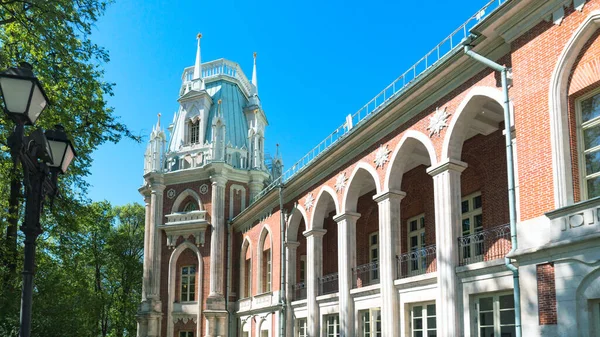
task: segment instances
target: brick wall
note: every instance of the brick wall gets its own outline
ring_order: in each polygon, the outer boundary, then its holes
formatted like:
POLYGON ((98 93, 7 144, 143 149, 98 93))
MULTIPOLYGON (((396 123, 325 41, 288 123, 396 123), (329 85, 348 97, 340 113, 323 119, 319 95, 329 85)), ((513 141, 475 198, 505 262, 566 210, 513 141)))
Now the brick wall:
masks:
POLYGON ((338 272, 338 232, 337 223, 332 219, 335 214, 335 210, 324 220, 323 227, 327 232, 323 237, 323 269, 322 273, 325 275, 333 273, 338 272))
POLYGON ((555 280, 554 263, 547 263, 545 264, 540 264, 536 266, 537 281, 538 299, 539 325, 552 325, 557 324, 557 312, 556 297, 555 280))
POLYGON ((356 224, 356 263, 357 266, 365 264, 369 262, 370 246, 370 234, 379 231, 378 210, 378 205, 373 199, 375 192, 374 190, 367 193, 358 198, 357 210, 361 215, 356 224))

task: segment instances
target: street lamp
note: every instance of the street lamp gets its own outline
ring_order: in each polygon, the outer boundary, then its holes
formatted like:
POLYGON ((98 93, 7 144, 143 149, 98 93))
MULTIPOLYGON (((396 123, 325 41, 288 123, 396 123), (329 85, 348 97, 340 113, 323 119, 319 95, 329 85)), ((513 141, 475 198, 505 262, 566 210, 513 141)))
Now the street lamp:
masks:
POLYGON ((0 94, 6 115, 15 122, 15 129, 8 139, 14 170, 21 162, 25 187, 25 197, 26 201, 24 222, 20 228, 25 235, 24 250, 23 286, 21 303, 20 332, 20 337, 29 337, 31 328, 31 317, 36 240, 42 231, 39 221, 43 206, 44 199, 49 195, 53 198, 57 193, 57 179, 59 174, 64 174, 76 154, 62 126, 57 125, 54 130, 49 130, 44 133, 41 129, 34 130, 28 136, 24 136, 24 126, 34 124, 48 104, 48 99, 38 79, 34 76, 31 65, 22 63, 17 67, 0 72, 0 94))

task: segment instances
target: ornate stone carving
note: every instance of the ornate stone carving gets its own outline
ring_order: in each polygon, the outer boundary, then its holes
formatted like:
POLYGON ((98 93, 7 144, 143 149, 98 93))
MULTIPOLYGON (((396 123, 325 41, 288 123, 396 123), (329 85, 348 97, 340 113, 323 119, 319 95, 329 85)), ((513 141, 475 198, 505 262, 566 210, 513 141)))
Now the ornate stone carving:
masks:
POLYGON ((342 172, 336 177, 335 188, 336 192, 341 192, 346 186, 347 181, 348 179, 346 176, 346 172, 342 172))
POLYGON ((439 136, 443 128, 447 127, 447 120, 451 114, 448 114, 445 107, 441 109, 436 107, 436 112, 430 118, 429 125, 426 129, 429 130, 429 138, 436 134, 439 136))
POLYGON ((305 200, 304 206, 307 211, 311 211, 309 210, 314 206, 314 202, 315 200, 313 194, 311 193, 313 192, 309 193, 305 200))
POLYGON ((389 157, 390 151, 387 146, 387 144, 385 145, 380 145, 375 155, 374 164, 375 162, 376 168, 383 168, 384 165, 389 161, 389 157))
POLYGON ((173 189, 169 189, 167 192, 167 196, 169 199, 173 199, 175 197, 176 193, 177 192, 173 189))
POLYGON ((200 187, 200 193, 204 195, 205 194, 208 192, 208 185, 206 184, 202 184, 200 187))

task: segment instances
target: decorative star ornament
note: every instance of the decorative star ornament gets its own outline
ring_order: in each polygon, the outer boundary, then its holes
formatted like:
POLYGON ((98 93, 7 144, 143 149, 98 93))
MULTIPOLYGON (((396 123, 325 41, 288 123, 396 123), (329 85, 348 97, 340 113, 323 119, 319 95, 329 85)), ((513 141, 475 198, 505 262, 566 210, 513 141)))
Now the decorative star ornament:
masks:
POLYGON ((313 192, 309 193, 305 200, 304 206, 307 211, 311 211, 310 210, 314 205, 314 201, 315 201, 312 193, 313 192))
POLYGON ((383 168, 383 167, 389 160, 389 154, 390 152, 388 148, 386 143, 386 145, 380 145, 375 155, 374 163, 376 164, 376 168, 383 168))
POLYGON ((346 172, 342 172, 336 177, 335 188, 336 192, 341 192, 345 187, 348 179, 346 176, 346 172))
POLYGON ((451 114, 448 114, 445 107, 441 109, 436 107, 436 112, 430 117, 429 124, 427 128, 429 131, 429 138, 436 134, 439 136, 443 128, 447 126, 447 120, 451 114))

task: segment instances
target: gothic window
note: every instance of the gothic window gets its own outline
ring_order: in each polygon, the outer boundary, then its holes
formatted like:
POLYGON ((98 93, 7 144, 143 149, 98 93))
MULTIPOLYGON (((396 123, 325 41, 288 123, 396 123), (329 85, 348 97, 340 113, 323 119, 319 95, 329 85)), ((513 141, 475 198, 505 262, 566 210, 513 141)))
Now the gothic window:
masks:
POLYGON ((189 144, 198 144, 200 141, 199 137, 200 125, 200 121, 201 120, 197 119, 194 121, 190 121, 188 126, 189 130, 189 144))
POLYGON ((250 289, 251 282, 252 266, 251 259, 249 258, 245 260, 244 281, 244 289, 243 296, 246 297, 250 297, 251 292, 250 289))
POLYGON ((411 306, 410 311, 410 318, 411 318, 409 323, 410 337, 432 336, 437 336, 436 331, 436 307, 435 303, 419 303, 411 306))
POLYGON ((263 288, 263 292, 270 292, 271 290, 271 278, 272 270, 271 265, 272 267, 271 258, 271 249, 267 249, 263 251, 262 264, 263 262, 262 271, 262 275, 263 279, 262 282, 263 288))
POLYGON ((462 248, 460 252, 462 261, 466 263, 471 263, 481 261, 484 249, 483 235, 481 233, 483 232, 482 203, 481 193, 477 192, 462 199, 461 205, 462 219, 462 233, 463 239, 461 240, 462 248))
POLYGON ((195 301, 196 271, 196 266, 184 266, 181 270, 181 302, 190 302, 195 301))
POLYGON ((477 314, 477 329, 479 337, 496 336, 516 337, 515 327, 514 297, 511 293, 480 297, 476 300, 477 314))
POLYGON ((183 210, 183 212, 189 212, 198 210, 197 203, 192 201, 189 201, 185 206, 183 210))
POLYGON ((585 200, 600 196, 600 92, 596 91, 594 94, 586 96, 579 100, 577 105, 578 109, 577 119, 578 127, 578 145, 579 167, 581 183, 582 197, 585 200))
POLYGON ((193 331, 180 331, 179 333, 179 337, 194 337, 194 335, 193 331))
POLYGON ((411 218, 407 221, 408 243, 408 247, 410 255, 410 259, 408 267, 410 275, 417 274, 424 271, 427 267, 427 257, 423 250, 425 246, 425 215, 423 214, 411 218))

